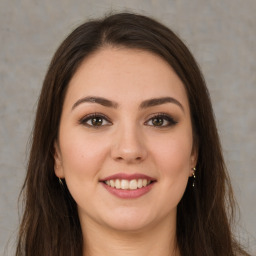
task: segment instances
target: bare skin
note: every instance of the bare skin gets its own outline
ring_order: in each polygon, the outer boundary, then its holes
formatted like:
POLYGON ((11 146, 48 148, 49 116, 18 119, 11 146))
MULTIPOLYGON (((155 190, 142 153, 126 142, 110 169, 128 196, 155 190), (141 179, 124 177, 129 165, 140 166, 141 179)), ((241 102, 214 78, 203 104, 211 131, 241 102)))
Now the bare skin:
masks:
POLYGON ((77 204, 84 240, 84 256, 131 256, 180 256, 176 241, 176 224, 177 206, 182 197, 197 160, 197 153, 193 146, 193 137, 189 106, 184 86, 179 78, 168 64, 158 56, 145 51, 106 47, 86 59, 70 81, 62 112, 58 140, 55 145, 55 175, 65 180, 70 192, 77 204), (143 178, 146 183, 141 187, 143 178), (123 184, 121 188, 117 180, 123 184))
POLYGON ((88 225, 87 221, 86 231, 84 235, 85 242, 84 251, 84 256, 94 256, 98 255, 111 256, 140 256, 144 255, 153 256, 157 255, 166 256, 180 256, 175 239, 176 239, 175 230, 170 229, 171 226, 176 226, 172 222, 168 227, 165 222, 158 224, 155 228, 151 228, 150 230, 142 232, 138 231, 132 232, 125 232, 127 231, 120 232, 109 230, 102 229, 102 226, 92 223, 88 225))

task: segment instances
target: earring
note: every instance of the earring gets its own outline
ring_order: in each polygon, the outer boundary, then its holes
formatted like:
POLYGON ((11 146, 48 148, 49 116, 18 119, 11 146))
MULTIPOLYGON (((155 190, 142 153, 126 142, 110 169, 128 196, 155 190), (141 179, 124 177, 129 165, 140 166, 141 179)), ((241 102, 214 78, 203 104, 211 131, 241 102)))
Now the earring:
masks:
POLYGON ((196 168, 194 167, 193 169, 192 167, 193 173, 192 172, 193 180, 192 186, 195 187, 196 174, 195 176, 195 174, 196 168))
POLYGON ((62 186, 64 186, 62 181, 61 178, 57 178, 59 179, 59 184, 62 186))

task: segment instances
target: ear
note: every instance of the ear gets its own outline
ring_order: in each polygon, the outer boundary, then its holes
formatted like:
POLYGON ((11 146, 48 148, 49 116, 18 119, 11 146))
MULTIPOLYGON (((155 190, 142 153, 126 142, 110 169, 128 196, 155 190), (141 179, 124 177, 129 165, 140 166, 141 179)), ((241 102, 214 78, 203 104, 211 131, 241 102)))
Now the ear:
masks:
POLYGON ((59 178, 64 178, 64 175, 62 163, 62 159, 59 145, 57 141, 55 141, 54 146, 54 167, 55 175, 59 178))

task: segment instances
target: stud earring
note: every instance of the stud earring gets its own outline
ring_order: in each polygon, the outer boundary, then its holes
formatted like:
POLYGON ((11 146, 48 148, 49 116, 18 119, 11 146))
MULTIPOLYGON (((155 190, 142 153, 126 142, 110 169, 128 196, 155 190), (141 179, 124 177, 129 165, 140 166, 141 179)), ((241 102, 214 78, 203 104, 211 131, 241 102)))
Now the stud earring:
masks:
POLYGON ((62 181, 61 178, 57 178, 59 179, 59 184, 62 186, 64 186, 62 181))
POLYGON ((195 187, 196 175, 195 174, 196 168, 194 168, 196 167, 192 168, 193 172, 192 174, 193 178, 193 181, 192 186, 195 187))

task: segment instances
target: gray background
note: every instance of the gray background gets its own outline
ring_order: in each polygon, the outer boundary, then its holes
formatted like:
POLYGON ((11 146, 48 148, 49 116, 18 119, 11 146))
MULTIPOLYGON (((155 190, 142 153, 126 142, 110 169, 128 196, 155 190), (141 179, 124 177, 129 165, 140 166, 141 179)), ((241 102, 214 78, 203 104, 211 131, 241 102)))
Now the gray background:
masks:
POLYGON ((28 141, 32 126, 37 99, 45 73, 51 58, 60 42, 78 25, 88 18, 98 17, 110 11, 127 10, 153 16, 177 32, 186 43, 197 59, 205 76, 211 95, 221 138, 225 157, 230 173, 241 212, 238 233, 245 245, 249 246, 256 256, 256 203, 255 199, 256 189, 255 153, 256 147, 256 120, 255 116, 256 98, 256 0, 139 0, 113 1, 109 0, 93 1, 78 0, 74 1, 68 0, 59 1, 47 0, 43 1, 35 0, 0 0, 0 175, 0 252, 2 256, 8 240, 8 255, 12 255, 18 223, 17 198, 24 179, 28 149, 28 141))

